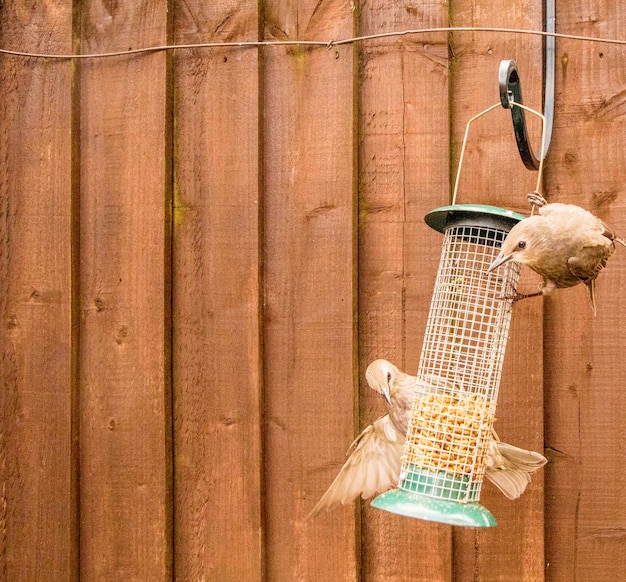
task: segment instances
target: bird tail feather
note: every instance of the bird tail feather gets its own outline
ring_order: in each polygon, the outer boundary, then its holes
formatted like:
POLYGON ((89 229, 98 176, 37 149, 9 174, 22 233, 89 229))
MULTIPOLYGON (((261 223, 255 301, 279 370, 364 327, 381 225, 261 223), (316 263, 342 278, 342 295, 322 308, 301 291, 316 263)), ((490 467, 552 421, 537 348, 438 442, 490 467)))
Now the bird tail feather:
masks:
POLYGON ((603 221, 600 221, 604 229, 603 235, 611 240, 620 244, 626 248, 626 243, 623 238, 619 236, 616 232, 603 221))
POLYGON ((588 293, 589 300, 592 308, 593 314, 595 317, 597 310, 596 311, 595 292, 595 279, 591 279, 590 281, 586 282, 586 286, 588 293))

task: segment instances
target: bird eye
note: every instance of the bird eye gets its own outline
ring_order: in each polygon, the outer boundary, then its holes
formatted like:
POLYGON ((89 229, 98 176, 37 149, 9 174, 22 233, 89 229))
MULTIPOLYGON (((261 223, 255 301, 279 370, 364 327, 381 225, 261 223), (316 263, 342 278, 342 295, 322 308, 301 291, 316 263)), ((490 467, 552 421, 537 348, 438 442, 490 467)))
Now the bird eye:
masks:
POLYGON ((522 249, 525 248, 526 244, 526 242, 522 240, 523 241, 519 241, 518 246, 518 248, 522 249))
POLYGON ((389 383, 391 380, 392 376, 390 372, 388 372, 387 375, 387 382, 389 383))

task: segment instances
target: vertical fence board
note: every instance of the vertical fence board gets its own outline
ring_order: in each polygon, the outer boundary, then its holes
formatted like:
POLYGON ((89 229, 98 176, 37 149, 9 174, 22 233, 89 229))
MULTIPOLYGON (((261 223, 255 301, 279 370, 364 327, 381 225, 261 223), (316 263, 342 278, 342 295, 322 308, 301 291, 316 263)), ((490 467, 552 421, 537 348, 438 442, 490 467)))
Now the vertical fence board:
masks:
MULTIPOLYGON (((361 423, 364 427, 385 410, 380 397, 371 391, 364 380, 365 367, 375 358, 385 357, 410 373, 415 374, 438 261, 441 236, 428 228, 422 219, 425 213, 448 202, 448 135, 447 36, 441 35, 365 42, 360 48, 359 257, 359 343, 361 390, 361 423)), ((449 527, 407 518, 366 507, 362 519, 362 580, 377 581, 426 580, 430 581, 449 580, 451 575, 451 531, 449 527)), ((359 35, 404 29, 443 26, 447 23, 447 6, 443 3, 433 3, 412 12, 403 4, 381 0, 364 4, 361 8, 359 35)))
MULTIPOLYGON (((261 523, 261 472, 259 314, 259 74, 258 49, 236 49, 186 51, 177 53, 175 71, 175 116, 174 301, 173 305, 174 327, 175 561, 177 578, 188 580, 261 580, 263 571, 261 523)), ((207 3, 200 0, 176 3, 174 38, 179 43, 256 40, 258 36, 257 2, 229 0, 207 3)))
MULTIPOLYGON (((480 501, 492 511, 498 521, 497 528, 486 530, 454 529, 455 577, 460 579, 540 581, 544 575, 543 530, 543 472, 539 471, 520 500, 509 501, 486 481, 480 501)), ((453 167, 456 171, 464 130, 469 118, 498 101, 498 66, 501 59, 514 59, 517 63, 524 91, 525 104, 541 111, 542 69, 542 43, 540 38, 474 32, 470 33, 454 33, 451 37, 452 64, 451 107, 454 156, 453 167)), ((502 440, 521 447, 543 452, 543 410, 542 299, 530 299, 515 305, 498 402, 496 428, 502 440)), ((526 194, 534 189, 537 174, 524 168, 517 151, 509 112, 497 109, 472 125, 460 181, 458 202, 487 203, 529 212, 526 194)), ((491 3, 487 5, 470 0, 457 0, 451 4, 451 21, 454 26, 511 26, 542 29, 541 5, 491 3)), ((529 122, 534 148, 538 148, 540 134, 538 121, 530 117, 529 122)), ((522 285, 533 291, 536 279, 525 274, 522 285)))
MULTIPOLYGON (((583 287, 558 291, 544 303, 536 298, 515 305, 495 425, 503 441, 535 450, 543 450, 543 381, 545 377, 546 498, 540 471, 520 501, 508 501, 486 482, 481 500, 500 522, 493 531, 452 528, 351 506, 303 520, 338 472, 354 433, 384 411, 363 379, 364 368, 376 357, 387 357, 412 374, 416 369, 442 238, 423 224, 424 213, 447 202, 449 170, 455 170, 466 120, 497 100, 497 67, 502 58, 517 60, 527 104, 541 110, 541 39, 528 36, 459 32, 449 36, 406 36, 329 48, 277 47, 251 48, 202 49, 72 62, 0 56, 0 286, 0 579, 119 580, 383 581, 426 580, 612 580, 625 571, 624 420, 621 352, 626 251, 619 247, 598 281, 598 315, 593 318, 583 287)), ((68 54, 79 39, 81 52, 102 52, 165 44, 171 32, 176 43, 257 40, 261 21, 267 40, 327 39, 351 36, 357 19, 359 34, 451 24, 541 28, 541 6, 457 0, 414 5, 377 0, 355 6, 343 0, 188 1, 78 4, 61 2, 5 3, 0 13, 3 48, 68 54)), ((544 192, 549 201, 580 203, 626 235, 626 210, 622 200, 624 55, 622 48, 559 39, 555 130, 544 192)), ((536 177, 519 161, 508 112, 497 110, 472 126, 458 201, 496 204, 524 212, 536 177)), ((559 15, 559 32, 623 39, 626 9, 602 0, 559 15)), ((538 279, 524 268, 522 291, 533 291, 538 279)), ((538 144, 539 124, 531 119, 533 142, 538 144)))
MULTIPOLYGON (((304 519, 339 470, 354 429, 355 294, 354 237, 353 46, 332 49, 295 47, 266 48, 264 77, 265 305, 266 485, 267 580, 356 580, 357 573, 354 507, 347 507, 319 516, 307 523, 304 519)), ((351 36, 354 15, 348 2, 332 0, 324 3, 301 1, 288 4, 265 1, 265 34, 267 39, 316 39, 351 36)))
MULTIPOLYGON (((161 580, 170 579, 170 489, 168 481, 169 443, 169 390, 167 282, 169 197, 167 107, 166 53, 82 61, 80 75, 82 97, 81 118, 81 294, 83 318, 81 329, 81 414, 80 437, 81 467, 81 578, 85 580, 161 580)), ((146 0, 127 4, 87 2, 82 11, 82 52, 99 52, 162 44, 167 41, 167 3, 146 0)))
MULTIPOLYGON (((0 308, 1 315, 0 342, 0 580, 73 579, 75 574, 76 540, 75 487, 72 436, 72 287, 71 84, 72 68, 69 62, 4 57, 0 58, 0 76, 3 88, 0 100, 0 308)), ((17 3, 6 4, 0 14, 0 25, 3 47, 36 52, 70 52, 72 47, 72 14, 70 2, 44 2, 27 7, 17 3)))
MULTIPOLYGON (((623 578, 626 567, 625 537, 626 527, 626 500, 623 493, 626 480, 624 425, 626 420, 626 404, 623 397, 623 380, 626 374, 623 348, 626 337, 623 328, 626 312, 623 290, 626 283, 626 251, 620 245, 597 280, 596 294, 597 316, 592 315, 584 286, 558 291, 546 302, 546 440, 550 462, 546 474, 546 573, 549 580, 614 580, 623 578)), ((625 73, 624 48, 562 39, 557 46, 557 104, 547 192, 549 200, 577 204, 593 212, 622 235, 626 235, 626 208, 624 193, 626 158, 623 146, 625 131, 623 111, 625 73)), ((622 39, 626 36, 626 6, 606 1, 577 3, 576 9, 559 14, 559 31, 564 33, 622 39)))

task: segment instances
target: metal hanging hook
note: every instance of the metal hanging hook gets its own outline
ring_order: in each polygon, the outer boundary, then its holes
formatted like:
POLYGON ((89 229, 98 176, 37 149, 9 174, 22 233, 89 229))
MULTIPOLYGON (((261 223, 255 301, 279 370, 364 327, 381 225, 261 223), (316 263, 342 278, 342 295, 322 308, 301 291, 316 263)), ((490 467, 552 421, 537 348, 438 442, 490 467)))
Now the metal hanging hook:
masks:
MULTIPOLYGON (((544 133, 541 146, 538 155, 534 154, 528 135, 522 97, 521 83, 515 62, 511 60, 504 60, 500 62, 499 77, 500 99, 503 108, 511 110, 513 126, 519 152, 525 167, 531 170, 539 170, 542 162, 546 157, 551 139, 554 113, 555 52, 555 37, 548 34, 545 38, 545 52, 544 63, 545 71, 544 94, 544 133)), ((546 32, 555 33, 555 0, 546 0, 545 5, 546 32)))

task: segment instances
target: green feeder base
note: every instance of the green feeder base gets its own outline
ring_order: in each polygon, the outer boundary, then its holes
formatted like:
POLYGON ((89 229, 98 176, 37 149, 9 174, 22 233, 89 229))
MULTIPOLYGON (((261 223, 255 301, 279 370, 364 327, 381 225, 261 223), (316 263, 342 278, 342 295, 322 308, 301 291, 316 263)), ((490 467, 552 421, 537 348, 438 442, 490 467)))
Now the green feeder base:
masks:
POLYGON ((476 502, 464 503, 454 501, 437 499, 421 494, 400 489, 394 489, 381 494, 372 501, 371 505, 377 508, 401 515, 458 526, 475 527, 493 527, 498 524, 491 512, 476 502))

